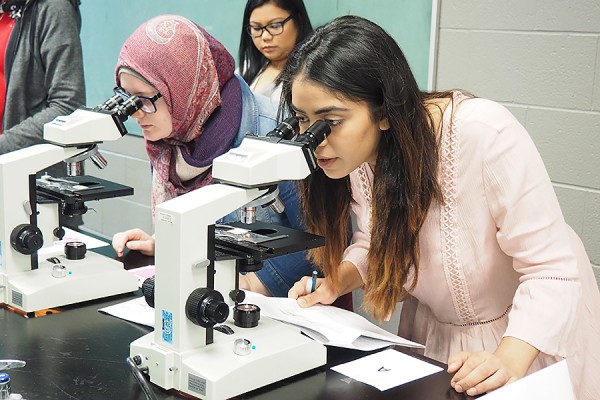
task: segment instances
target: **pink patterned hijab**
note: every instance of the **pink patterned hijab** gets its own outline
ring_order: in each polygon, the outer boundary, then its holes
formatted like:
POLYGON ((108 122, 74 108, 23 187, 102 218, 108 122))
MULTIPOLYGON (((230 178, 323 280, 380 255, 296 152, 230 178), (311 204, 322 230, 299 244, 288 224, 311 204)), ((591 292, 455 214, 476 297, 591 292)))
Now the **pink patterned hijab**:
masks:
POLYGON ((228 151, 238 132, 241 120, 242 104, 240 83, 234 76, 235 61, 223 45, 193 22, 183 17, 174 15, 163 15, 150 19, 135 30, 122 46, 116 68, 116 80, 119 85, 119 74, 128 69, 138 74, 161 93, 171 112, 173 123, 173 130, 169 137, 155 142, 146 141, 146 149, 153 168, 152 199, 152 210, 162 202, 210 183, 212 179, 210 171, 186 182, 181 182, 175 170, 176 150, 179 149, 186 163, 195 167, 210 167, 214 158, 228 151))

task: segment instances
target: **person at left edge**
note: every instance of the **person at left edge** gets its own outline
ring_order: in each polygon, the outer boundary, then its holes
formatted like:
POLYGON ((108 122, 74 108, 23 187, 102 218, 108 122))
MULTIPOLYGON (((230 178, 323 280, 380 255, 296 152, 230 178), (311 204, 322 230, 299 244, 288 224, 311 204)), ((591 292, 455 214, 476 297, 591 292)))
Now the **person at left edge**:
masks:
MULTIPOLYGON (((81 19, 78 0, 10 0, 1 2, 2 13, 0 15, 0 53, 4 55, 0 60, 0 110, 2 123, 0 139, 0 155, 43 142, 43 125, 58 116, 70 114, 77 108, 85 103, 85 91, 82 52, 80 37, 81 19)), ((62 176, 66 174, 66 168, 63 162, 39 172, 47 172, 54 176, 62 176)))
MULTIPOLYGON (((211 166, 214 158, 239 145, 247 132, 263 135, 275 128, 277 110, 267 97, 253 94, 243 79, 234 73, 234 59, 224 46, 194 22, 178 15, 163 15, 150 19, 135 30, 122 47, 116 67, 116 90, 125 96, 132 95, 144 96, 146 106, 132 115, 142 129, 148 155, 152 165, 152 214, 156 205, 175 197, 212 183, 211 166)), ((305 251, 266 260, 261 271, 240 276, 240 288, 275 296, 285 296, 295 281, 311 273, 314 268, 305 258, 305 251)), ((256 219, 301 230, 298 199, 293 182, 279 183, 281 201, 286 205, 282 214, 258 207, 256 219)), ((113 246, 118 255, 122 255, 125 247, 150 255, 154 255, 155 243, 151 235, 139 229, 133 229, 113 235, 113 246)), ((218 222, 240 220, 241 214, 239 210, 218 222)))

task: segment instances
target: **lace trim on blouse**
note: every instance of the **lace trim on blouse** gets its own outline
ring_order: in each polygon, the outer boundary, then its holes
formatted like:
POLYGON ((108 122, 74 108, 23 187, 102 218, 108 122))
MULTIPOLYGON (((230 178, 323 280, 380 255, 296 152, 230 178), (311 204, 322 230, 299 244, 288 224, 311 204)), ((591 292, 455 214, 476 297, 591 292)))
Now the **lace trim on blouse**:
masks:
POLYGON ((472 326, 484 325, 485 324, 491 323, 500 319, 501 319, 506 316, 511 309, 512 308, 512 304, 510 304, 503 313, 499 316, 489 320, 479 321, 470 322, 461 324, 449 323, 451 325, 459 327, 472 326))
POLYGON ((370 237, 371 233, 372 219, 372 183, 369 175, 369 171, 370 167, 367 163, 363 163, 358 169, 358 175, 360 183, 361 189, 365 198, 367 204, 368 216, 366 223, 367 233, 370 237))
POLYGON ((454 105, 458 102, 455 97, 444 113, 444 125, 446 126, 441 133, 441 144, 440 148, 441 158, 441 176, 440 183, 444 202, 441 207, 440 214, 442 260, 447 282, 452 298, 454 307, 460 322, 458 326, 478 323, 470 296, 465 275, 458 253, 458 240, 456 190, 457 180, 458 130, 457 123, 452 117, 454 105), (445 117, 448 112, 451 118, 445 117))
POLYGON ((559 277, 547 276, 543 276, 541 277, 530 277, 525 279, 525 281, 532 280, 553 280, 560 281, 577 282, 580 280, 575 278, 559 277))

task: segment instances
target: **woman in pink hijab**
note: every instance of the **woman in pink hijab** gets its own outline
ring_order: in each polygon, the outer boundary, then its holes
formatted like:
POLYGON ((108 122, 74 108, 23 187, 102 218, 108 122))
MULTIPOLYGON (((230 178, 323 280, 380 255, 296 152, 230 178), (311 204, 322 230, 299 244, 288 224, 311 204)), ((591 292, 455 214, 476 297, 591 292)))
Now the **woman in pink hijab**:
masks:
POLYGON ((160 92, 160 97, 154 102, 158 106, 155 113, 151 103, 146 111, 139 111, 132 116, 139 124, 143 132, 149 157, 153 167, 152 206, 211 182, 210 166, 213 159, 231 148, 239 128, 242 104, 239 81, 234 78, 234 59, 222 45, 194 23, 182 17, 172 16, 163 16, 152 19, 141 26, 127 39, 121 50, 116 70, 117 85, 127 93, 147 96, 150 100, 160 92))
MULTIPOLYGON (((149 158, 152 165, 152 213, 157 204, 211 183, 211 168, 214 158, 239 145, 246 132, 263 135, 275 128, 277 111, 266 97, 254 96, 243 79, 234 73, 234 59, 224 46, 193 22, 183 17, 174 15, 163 15, 151 19, 135 30, 122 47, 116 67, 116 91, 124 96, 138 95, 144 103, 144 107, 132 115, 142 129, 149 158)), ((310 275, 315 267, 305 260, 305 252, 265 260, 262 270, 242 276, 240 283, 244 288, 270 295, 285 296, 292 284, 303 276, 310 275)), ((267 209, 261 209, 257 219, 301 230, 298 199, 293 183, 287 182, 279 185, 280 196, 286 207, 284 213, 279 214, 267 209)), ((138 250, 147 255, 153 255, 155 242, 151 235, 138 228, 115 234, 111 243, 120 257, 125 249, 138 250)), ((237 214, 226 217, 223 223, 237 218, 237 214)))

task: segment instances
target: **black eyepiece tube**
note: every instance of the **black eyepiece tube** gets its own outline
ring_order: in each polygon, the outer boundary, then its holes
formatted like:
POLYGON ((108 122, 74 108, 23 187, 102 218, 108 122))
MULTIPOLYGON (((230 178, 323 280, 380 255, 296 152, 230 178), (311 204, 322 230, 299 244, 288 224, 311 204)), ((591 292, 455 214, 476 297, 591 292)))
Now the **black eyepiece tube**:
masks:
POLYGON ((330 134, 331 130, 329 126, 326 122, 322 120, 318 120, 312 125, 302 134, 295 137, 294 141, 298 142, 307 143, 312 150, 314 151, 323 140, 330 134))
POLYGON ((141 100, 138 96, 131 96, 121 104, 111 110, 113 114, 117 116, 123 122, 127 120, 127 118, 137 111, 142 108, 143 104, 141 100))
POLYGON ((290 140, 297 134, 299 129, 299 125, 298 121, 296 117, 289 117, 284 120, 265 136, 270 137, 276 137, 280 139, 290 140))
POLYGON ((110 110, 116 106, 117 106, 123 102, 123 99, 121 95, 116 94, 112 97, 106 100, 106 101, 99 105, 94 108, 93 111, 108 110, 110 110))

